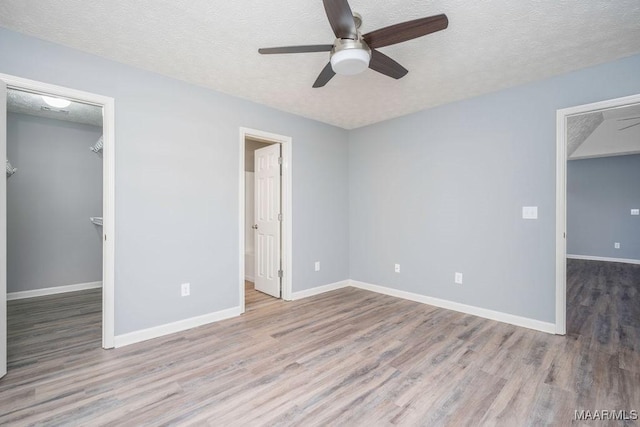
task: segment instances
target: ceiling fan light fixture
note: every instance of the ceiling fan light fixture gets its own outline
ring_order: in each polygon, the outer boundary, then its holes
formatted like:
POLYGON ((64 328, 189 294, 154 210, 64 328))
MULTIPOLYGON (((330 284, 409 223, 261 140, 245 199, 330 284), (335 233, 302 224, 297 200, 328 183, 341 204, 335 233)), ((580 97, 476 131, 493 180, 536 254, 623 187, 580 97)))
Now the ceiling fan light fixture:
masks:
POLYGON ((51 97, 43 95, 42 96, 43 100, 51 107, 62 108, 68 107, 71 103, 69 100, 61 98, 51 97))
POLYGON ((336 74, 347 75, 353 75, 358 74, 364 71, 368 68, 370 60, 370 53, 363 49, 347 49, 335 53, 331 58, 331 64, 332 68, 336 74))
POLYGON ((369 66, 371 56, 371 52, 368 46, 360 40, 338 39, 334 47, 330 60, 332 69, 336 74, 347 75, 353 75, 358 74, 366 70, 369 66))

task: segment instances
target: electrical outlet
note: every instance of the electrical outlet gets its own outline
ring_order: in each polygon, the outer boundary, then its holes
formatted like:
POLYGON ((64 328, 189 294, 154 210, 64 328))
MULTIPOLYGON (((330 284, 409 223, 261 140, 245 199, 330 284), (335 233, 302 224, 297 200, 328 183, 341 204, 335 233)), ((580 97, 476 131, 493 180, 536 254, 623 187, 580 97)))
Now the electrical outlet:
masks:
POLYGON ((636 215, 640 215, 640 209, 631 209, 631 215, 638 216, 636 215))
POLYGON ((400 264, 398 264, 396 263, 394 267, 394 271, 397 273, 400 273, 400 264))
POLYGON ((318 271, 320 271, 320 261, 316 261, 315 264, 315 269, 316 273, 318 271))
POLYGON ((457 284, 462 284, 463 282, 463 274, 458 272, 456 272, 454 276, 454 282, 457 284))
POLYGON ((181 285, 181 295, 182 297, 189 296, 190 294, 190 283, 184 283, 182 284, 181 285))
POLYGON ((616 249, 620 249, 620 244, 619 242, 615 242, 614 244, 614 248, 616 249))

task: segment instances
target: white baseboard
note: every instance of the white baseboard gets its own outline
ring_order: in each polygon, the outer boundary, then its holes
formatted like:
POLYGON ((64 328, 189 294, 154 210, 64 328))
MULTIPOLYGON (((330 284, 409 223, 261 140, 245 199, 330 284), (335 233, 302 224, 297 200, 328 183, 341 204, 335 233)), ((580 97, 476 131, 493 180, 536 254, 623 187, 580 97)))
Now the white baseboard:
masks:
POLYGON ((245 275, 245 281, 249 281, 250 282, 255 283, 255 278, 252 276, 245 275))
POLYGON ((32 290, 7 293, 7 300, 14 300, 30 298, 44 296, 90 289, 101 288, 102 286, 102 281, 95 281, 97 282, 92 282, 68 285, 53 287, 32 290))
POLYGON ((309 289, 292 293, 292 300, 297 300, 309 297, 331 291, 343 288, 350 286, 350 280, 346 280, 316 287, 309 289))
POLYGON ((174 333, 183 331, 211 323, 235 317, 241 315, 240 307, 235 307, 228 309, 219 311, 178 321, 158 326, 121 335, 115 336, 115 347, 117 348, 174 333))
POLYGON ((473 315, 514 325, 548 333, 555 334, 556 330, 555 324, 505 313, 482 308, 413 293, 352 280, 349 284, 354 287, 374 292, 430 305, 463 313, 473 315))
POLYGON ((631 259, 617 258, 604 257, 594 256, 581 255, 567 254, 566 257, 570 259, 585 260, 599 261, 610 262, 624 263, 633 264, 640 264, 640 260, 631 259))

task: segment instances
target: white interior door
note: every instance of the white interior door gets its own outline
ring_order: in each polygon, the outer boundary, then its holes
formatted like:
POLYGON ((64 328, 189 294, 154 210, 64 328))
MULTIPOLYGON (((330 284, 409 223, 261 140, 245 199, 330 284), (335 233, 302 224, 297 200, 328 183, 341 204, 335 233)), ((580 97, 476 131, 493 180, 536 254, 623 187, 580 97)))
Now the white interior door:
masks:
MULTIPOLYGON (((6 233, 6 173, 3 173, 0 182, 0 377, 6 375, 7 371, 7 301, 6 297, 7 277, 7 254, 6 250, 7 246, 6 233)), ((6 165, 6 122, 7 118, 6 83, 0 80, 0 164, 6 165)))
POLYGON ((281 278, 279 272, 281 268, 281 189, 280 144, 274 144, 255 151, 254 200, 255 223, 254 227, 255 245, 255 289, 280 299, 281 287, 281 278))

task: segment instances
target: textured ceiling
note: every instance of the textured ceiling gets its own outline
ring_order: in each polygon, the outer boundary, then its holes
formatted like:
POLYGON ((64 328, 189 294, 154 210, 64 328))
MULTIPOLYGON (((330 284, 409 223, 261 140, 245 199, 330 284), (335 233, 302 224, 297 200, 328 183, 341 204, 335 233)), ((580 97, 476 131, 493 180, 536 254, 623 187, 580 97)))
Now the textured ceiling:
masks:
POLYGON ((568 117, 567 120, 567 155, 570 157, 576 150, 593 132, 604 120, 603 112, 599 111, 568 117))
POLYGON ((370 70, 356 76, 335 76, 324 89, 312 89, 311 85, 328 61, 328 53, 260 56, 256 51, 260 47, 305 44, 328 44, 334 40, 321 0, 236 1, 202 0, 0 0, 0 26, 65 45, 348 129, 354 128, 439 105, 631 55, 640 52, 640 0, 517 0, 467 1, 461 0, 394 0, 380 1, 350 0, 351 8, 363 16, 363 32, 411 19, 445 13, 450 20, 449 29, 401 44, 379 49, 409 69, 409 75, 397 81, 370 70))
POLYGON ((640 104, 636 104, 627 106, 592 112, 569 117, 567 121, 567 127, 568 137, 567 148, 570 159, 575 159, 601 157, 620 155, 636 154, 640 153, 640 104), (631 126, 638 122, 638 126, 631 126))
POLYGON ((13 89, 7 90, 7 109, 9 112, 26 114, 46 118, 85 124, 102 127, 102 108, 97 106, 76 102, 72 102, 69 106, 62 108, 58 108, 52 107, 45 103, 41 95, 13 89))

